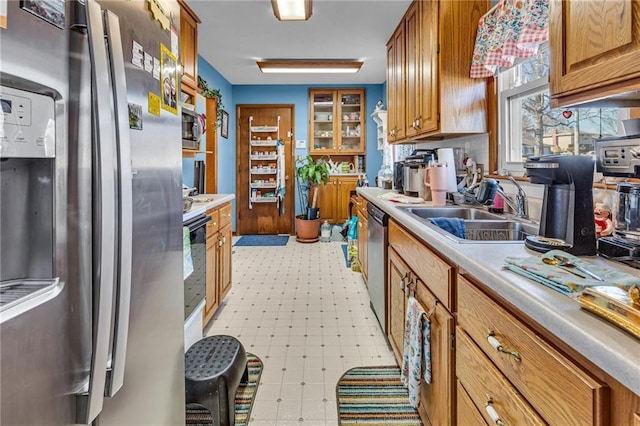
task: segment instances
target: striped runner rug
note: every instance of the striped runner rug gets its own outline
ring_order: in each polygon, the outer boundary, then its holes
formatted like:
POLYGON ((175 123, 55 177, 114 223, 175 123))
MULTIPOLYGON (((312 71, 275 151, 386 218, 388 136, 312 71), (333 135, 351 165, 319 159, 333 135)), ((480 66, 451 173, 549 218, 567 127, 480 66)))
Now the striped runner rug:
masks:
POLYGON ((410 406, 408 391, 402 384, 400 376, 400 369, 396 366, 379 366, 375 367, 359 367, 353 368, 344 373, 336 387, 339 422, 340 426, 363 425, 392 425, 396 426, 407 425, 415 426, 422 425, 417 410, 410 406))
MULTIPOLYGON (((248 383, 240 383, 235 396, 235 426, 244 426, 248 425, 255 396, 263 368, 262 361, 255 355, 247 353, 247 360, 249 375, 248 383)), ((203 408, 188 408, 186 411, 186 425, 193 426, 209 426, 213 425, 210 411, 203 408)))

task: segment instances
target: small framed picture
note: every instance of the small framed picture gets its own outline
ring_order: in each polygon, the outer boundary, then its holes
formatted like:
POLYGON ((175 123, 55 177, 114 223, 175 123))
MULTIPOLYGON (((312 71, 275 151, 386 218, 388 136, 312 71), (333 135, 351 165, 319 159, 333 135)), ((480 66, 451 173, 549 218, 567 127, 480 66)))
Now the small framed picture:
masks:
POLYGON ((49 22, 59 28, 64 29, 65 21, 65 0, 21 0, 20 7, 24 10, 29 12, 45 21, 49 22))
POLYGON ((177 58, 171 53, 167 47, 161 44, 161 58, 160 62, 161 66, 161 107, 165 110, 177 115, 177 93, 178 89, 177 66, 177 58))
POLYGON ((229 116, 227 112, 223 110, 222 113, 221 132, 221 136, 225 138, 228 138, 228 136, 229 116))
POLYGON ((129 119, 129 125, 130 129, 142 130, 142 106, 134 103, 128 103, 129 119))

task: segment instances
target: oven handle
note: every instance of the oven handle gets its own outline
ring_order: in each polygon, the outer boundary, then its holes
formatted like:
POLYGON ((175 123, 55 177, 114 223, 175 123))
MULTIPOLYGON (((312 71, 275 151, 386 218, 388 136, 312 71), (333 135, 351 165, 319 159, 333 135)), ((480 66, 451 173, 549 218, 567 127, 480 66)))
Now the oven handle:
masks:
POLYGON ((185 224, 188 228, 190 232, 192 232, 199 228, 203 226, 208 222, 212 220, 212 217, 208 215, 204 215, 206 216, 200 216, 185 224))

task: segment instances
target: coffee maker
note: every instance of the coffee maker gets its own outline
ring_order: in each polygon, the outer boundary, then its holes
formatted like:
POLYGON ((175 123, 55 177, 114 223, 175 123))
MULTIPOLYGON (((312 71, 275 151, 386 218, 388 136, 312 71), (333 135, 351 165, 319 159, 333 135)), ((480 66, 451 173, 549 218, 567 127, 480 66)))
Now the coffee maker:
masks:
POLYGON ((436 151, 429 149, 415 149, 412 154, 405 159, 403 166, 403 178, 402 183, 404 193, 410 196, 412 196, 424 198, 426 189, 424 183, 424 179, 425 169, 431 161, 435 160, 436 151))
MULTIPOLYGON (((613 212, 614 230, 614 235, 598 238, 598 255, 626 263, 630 266, 640 269, 640 184, 634 183, 619 183, 617 186, 613 212)), ((596 170, 606 176, 640 178, 640 136, 631 136, 597 139, 595 142, 596 170)))
POLYGON ((545 185, 539 232, 539 236, 528 236, 524 244, 529 248, 540 252, 544 252, 554 249, 560 249, 575 255, 596 255, 596 243, 593 210, 593 195, 592 188, 593 184, 594 162, 593 158, 588 156, 566 155, 548 155, 529 158, 525 165, 531 182, 545 185))

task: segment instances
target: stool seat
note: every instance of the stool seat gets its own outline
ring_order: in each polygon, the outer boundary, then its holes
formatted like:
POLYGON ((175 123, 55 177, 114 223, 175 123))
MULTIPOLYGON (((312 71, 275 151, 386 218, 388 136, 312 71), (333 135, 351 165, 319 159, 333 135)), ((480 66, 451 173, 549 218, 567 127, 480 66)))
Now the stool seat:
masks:
POLYGON ((244 348, 238 340, 231 336, 220 335, 207 337, 197 342, 189 348, 185 355, 185 378, 186 404, 199 404, 211 412, 214 426, 235 425, 235 394, 241 381, 248 381, 247 356, 244 348))

